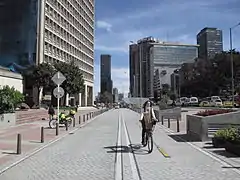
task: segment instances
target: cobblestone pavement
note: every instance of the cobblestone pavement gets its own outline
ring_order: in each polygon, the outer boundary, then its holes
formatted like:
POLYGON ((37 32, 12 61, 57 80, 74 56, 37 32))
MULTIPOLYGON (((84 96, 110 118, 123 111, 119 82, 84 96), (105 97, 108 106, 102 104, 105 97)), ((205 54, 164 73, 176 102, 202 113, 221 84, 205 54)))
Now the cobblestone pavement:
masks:
POLYGON ((53 180, 109 180, 113 179, 118 180, 176 180, 199 180, 205 178, 211 180, 225 180, 227 179, 236 180, 240 178, 240 172, 228 166, 224 168, 224 162, 212 157, 188 143, 182 142, 178 142, 172 138, 170 136, 163 126, 157 125, 154 132, 154 149, 152 153, 148 154, 147 149, 143 147, 139 144, 141 140, 141 127, 139 121, 140 115, 128 109, 121 109, 117 110, 112 110, 99 116, 87 126, 80 129, 73 134, 52 145, 12 168, 0 175, 0 180, 40 180, 44 179, 53 180), (169 157, 165 158, 159 149, 163 150, 169 157))
POLYGON ((111 153, 112 152, 107 153, 108 149, 104 148, 105 147, 111 146, 116 144, 116 140, 118 121, 116 120, 117 116, 114 111, 109 111, 99 116, 92 122, 86 126, 80 129, 73 134, 50 146, 0 175, 1 180, 41 180, 45 179, 52 180, 95 180, 103 180, 114 179, 114 166, 115 152, 111 153))

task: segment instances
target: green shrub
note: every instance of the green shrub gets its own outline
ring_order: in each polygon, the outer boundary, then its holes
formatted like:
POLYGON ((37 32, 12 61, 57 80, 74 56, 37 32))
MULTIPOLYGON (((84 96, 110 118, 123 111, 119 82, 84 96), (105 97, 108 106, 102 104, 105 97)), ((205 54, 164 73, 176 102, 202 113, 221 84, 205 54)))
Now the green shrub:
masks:
POLYGON ((22 93, 18 91, 13 87, 11 88, 8 86, 4 86, 0 88, 0 114, 4 113, 13 112, 15 112, 14 111, 18 104, 24 101, 24 97, 22 93))
POLYGON ((217 131, 214 135, 214 137, 219 138, 225 139, 226 138, 228 129, 221 129, 217 131))
POLYGON ((222 129, 217 131, 214 135, 214 137, 223 139, 224 140, 232 142, 240 142, 240 136, 237 128, 235 128, 231 127, 231 128, 222 129))
POLYGON ((236 128, 229 128, 226 133, 225 139, 228 141, 235 142, 240 142, 240 137, 238 131, 238 129, 236 128))

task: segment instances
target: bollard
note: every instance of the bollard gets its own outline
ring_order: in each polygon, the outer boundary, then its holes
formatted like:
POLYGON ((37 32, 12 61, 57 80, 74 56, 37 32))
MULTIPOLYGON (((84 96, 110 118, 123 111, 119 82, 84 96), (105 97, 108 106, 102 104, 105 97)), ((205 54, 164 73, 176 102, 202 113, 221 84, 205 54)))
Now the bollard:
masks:
POLYGON ((76 125, 75 116, 73 119, 73 127, 77 126, 76 125))
POLYGON ((66 131, 68 131, 68 127, 69 123, 67 119, 65 124, 66 128, 66 131))
POLYGON ((168 128, 170 128, 170 119, 168 117, 168 128))
POLYGON ((180 132, 179 122, 179 118, 177 118, 177 132, 180 132))
POLYGON ((85 115, 83 115, 83 123, 85 123, 85 115))
POLYGON ((56 136, 60 135, 59 134, 59 123, 56 123, 56 136))
POLYGON ((44 127, 41 127, 41 143, 44 143, 44 127))
POLYGON ((81 124, 81 116, 79 116, 79 124, 81 124))
POLYGON ((162 115, 161 118, 162 125, 164 125, 164 120, 162 115))
POLYGON ((17 154, 21 154, 21 134, 17 134, 17 154))

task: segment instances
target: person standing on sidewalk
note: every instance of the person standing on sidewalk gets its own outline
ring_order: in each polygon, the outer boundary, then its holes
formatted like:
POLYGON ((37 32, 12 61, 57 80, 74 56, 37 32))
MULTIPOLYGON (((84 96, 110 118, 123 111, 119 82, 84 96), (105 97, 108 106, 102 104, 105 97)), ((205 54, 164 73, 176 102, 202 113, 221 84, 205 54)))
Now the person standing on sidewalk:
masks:
POLYGON ((50 104, 48 111, 49 116, 49 120, 50 120, 54 117, 52 116, 55 115, 55 111, 52 104, 51 106, 50 104))

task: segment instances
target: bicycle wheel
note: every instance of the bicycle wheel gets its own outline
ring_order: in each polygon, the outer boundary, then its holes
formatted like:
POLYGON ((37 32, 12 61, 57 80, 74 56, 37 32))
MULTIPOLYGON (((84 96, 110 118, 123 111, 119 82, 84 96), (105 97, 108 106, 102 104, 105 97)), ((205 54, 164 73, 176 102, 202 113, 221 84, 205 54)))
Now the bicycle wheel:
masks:
POLYGON ((153 150, 153 138, 151 133, 148 133, 147 138, 148 149, 148 153, 151 153, 153 150))
POLYGON ((55 119, 51 119, 49 122, 49 127, 52 129, 56 128, 56 126, 57 120, 55 119))

